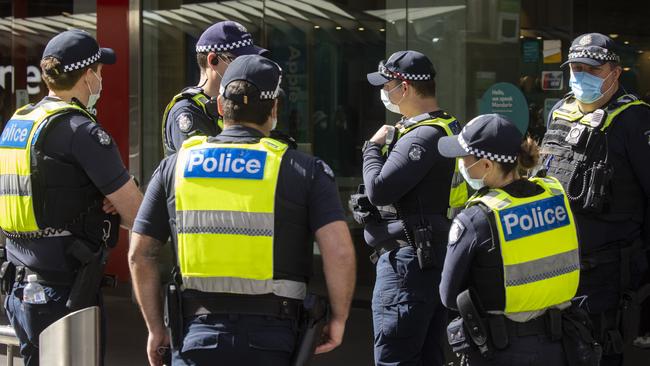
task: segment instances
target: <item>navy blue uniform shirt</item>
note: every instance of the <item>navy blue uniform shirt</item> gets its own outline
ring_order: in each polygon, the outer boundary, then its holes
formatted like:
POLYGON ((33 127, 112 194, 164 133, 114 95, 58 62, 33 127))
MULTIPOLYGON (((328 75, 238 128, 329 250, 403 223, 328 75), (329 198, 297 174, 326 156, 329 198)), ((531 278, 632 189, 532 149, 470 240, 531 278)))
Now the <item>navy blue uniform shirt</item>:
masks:
POLYGON ((209 136, 216 136, 220 131, 216 121, 205 113, 202 108, 193 101, 188 99, 180 99, 169 111, 165 125, 165 133, 166 139, 173 148, 171 151, 165 146, 165 154, 168 156, 178 151, 186 139, 195 134, 209 136))
MULTIPOLYGON (((452 224, 439 290, 442 302, 447 308, 456 309, 456 299, 459 293, 465 290, 472 285, 470 276, 474 260, 479 252, 486 254, 490 253, 499 256, 498 261, 502 262, 499 251, 493 248, 498 245, 498 234, 494 230, 494 240, 488 213, 478 205, 472 205, 458 214, 452 224)), ((534 196, 543 192, 542 188, 527 180, 521 179, 501 188, 512 196, 521 198, 534 196)), ((505 306, 505 293, 503 282, 503 273, 501 264, 501 277, 493 280, 501 283, 495 283, 495 288, 500 288, 503 293, 499 295, 503 300, 505 306)), ((494 310, 504 310, 502 309, 490 309, 494 310)))
MULTIPOLYGON (((405 216, 411 228, 421 221, 421 213, 437 232, 449 229, 449 222, 446 218, 449 201, 450 187, 455 161, 441 157, 437 148, 438 140, 447 134, 440 127, 420 126, 410 131, 399 139, 387 158, 383 156, 379 145, 370 145, 363 153, 363 179, 368 197, 375 206, 382 206, 398 203, 400 212, 405 216)), ((403 221, 397 220, 365 225, 364 233, 366 243, 371 246, 394 240, 406 240, 403 221)), ((433 119, 445 112, 440 111, 432 114, 433 119)))
MULTIPOLYGON (((289 202, 308 207, 310 231, 315 232, 320 228, 332 222, 346 219, 343 210, 331 169, 320 159, 305 154, 296 150, 287 150, 282 159, 276 190, 276 194, 289 202)), ((156 239, 164 243, 171 234, 175 242, 175 234, 170 231, 170 219, 174 221, 176 216, 174 177, 177 155, 175 154, 162 161, 154 173, 145 193, 144 199, 136 218, 133 231, 156 239)), ((219 136, 219 142, 249 142, 253 139, 258 139, 263 137, 262 133, 254 129, 241 126, 229 126, 219 136)))
MULTIPOLYGON (((646 245, 650 244, 650 108, 642 105, 629 106, 615 118, 608 129, 608 158, 614 169, 610 193, 613 198, 630 195, 625 185, 617 184, 618 179, 628 179, 638 184, 640 195, 637 202, 644 202, 645 210, 634 214, 631 218, 620 220, 606 219, 598 215, 588 215, 574 212, 582 253, 603 247, 612 242, 623 241, 630 242, 642 236, 646 245)), ((607 263, 581 273, 581 277, 579 294, 588 295, 588 310, 596 313, 616 305, 619 299, 620 281, 619 263, 607 263)), ((646 257, 641 255, 633 258, 631 265, 633 287, 648 268, 646 257)), ((611 98, 610 103, 626 93, 622 87, 611 98)), ((553 110, 561 105, 557 104, 553 110)))
MULTIPOLYGON (((118 150, 112 138, 109 144, 102 144, 98 136, 98 132, 103 130, 101 126, 91 120, 86 116, 76 112, 55 116, 52 120, 42 147, 44 154, 48 156, 72 165, 87 175, 90 180, 104 196, 113 193, 127 183, 130 177, 122 161, 118 150)), ((70 258, 64 254, 66 247, 73 241, 73 237, 54 237, 20 242, 20 246, 7 239, 8 258, 15 264, 43 270, 60 271, 74 270, 78 264, 74 261, 70 263, 70 258)), ((43 101, 53 100, 47 96, 43 101)))

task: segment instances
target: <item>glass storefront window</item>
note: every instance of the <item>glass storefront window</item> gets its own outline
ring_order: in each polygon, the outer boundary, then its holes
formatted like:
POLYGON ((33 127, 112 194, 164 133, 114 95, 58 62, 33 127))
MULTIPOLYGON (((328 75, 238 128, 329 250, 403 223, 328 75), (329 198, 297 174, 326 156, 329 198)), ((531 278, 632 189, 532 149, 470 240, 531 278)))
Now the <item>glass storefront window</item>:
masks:
POLYGON ((17 107, 38 101, 47 95, 47 89, 41 78, 40 61, 45 46, 50 39, 59 32, 73 28, 83 29, 96 36, 96 1, 92 0, 48 1, 25 1, 2 2, 0 9, 0 112, 2 127, 11 116, 17 107))

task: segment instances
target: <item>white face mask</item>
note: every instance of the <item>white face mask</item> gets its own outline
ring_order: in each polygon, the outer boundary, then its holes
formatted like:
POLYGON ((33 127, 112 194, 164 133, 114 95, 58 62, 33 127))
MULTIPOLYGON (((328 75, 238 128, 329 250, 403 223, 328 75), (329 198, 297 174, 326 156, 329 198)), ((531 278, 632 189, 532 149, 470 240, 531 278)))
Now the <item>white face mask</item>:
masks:
POLYGON ((86 82, 87 86, 89 90, 90 94, 88 99, 87 108, 90 111, 94 114, 96 114, 96 110, 94 108, 97 102, 100 98, 100 96, 102 88, 102 79, 96 74, 94 70, 91 69, 91 71, 95 77, 96 77, 99 82, 99 90, 95 93, 93 93, 88 82, 86 82))
POLYGON ((278 121, 277 118, 277 117, 273 117, 275 118, 272 118, 272 130, 275 130, 277 126, 278 121))
POLYGON ((478 179, 470 177, 469 173, 469 169, 478 163, 482 159, 480 159, 468 167, 465 167, 463 159, 458 159, 458 164, 459 170, 461 174, 470 187, 477 191, 484 187, 485 185, 484 179, 487 174, 487 172, 483 177, 478 179))
MULTIPOLYGON (((401 86, 401 83, 389 91, 384 90, 383 87, 380 91, 381 97, 381 99, 387 110, 388 110, 395 113, 400 114, 400 110, 399 105, 396 104, 391 102, 389 98, 390 93, 391 93, 399 87, 401 86)), ((403 100, 403 95, 402 98, 403 100)))

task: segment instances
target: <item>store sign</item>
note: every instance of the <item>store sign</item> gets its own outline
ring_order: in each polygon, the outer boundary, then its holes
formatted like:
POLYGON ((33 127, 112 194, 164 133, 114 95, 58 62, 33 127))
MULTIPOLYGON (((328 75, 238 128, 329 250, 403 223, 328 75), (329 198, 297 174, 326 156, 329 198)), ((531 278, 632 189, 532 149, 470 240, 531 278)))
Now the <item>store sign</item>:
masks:
POLYGON ((525 97, 519 88, 512 84, 503 82, 492 85, 483 95, 479 104, 479 114, 485 114, 496 113, 504 116, 515 124, 524 135, 528 129, 529 119, 529 115, 528 104, 525 97))
MULTIPOLYGON (((31 65, 27 67, 27 91, 29 95, 35 95, 40 93, 41 89, 42 82, 41 75, 41 71, 39 67, 31 65)), ((12 95, 15 91, 14 66, 12 65, 7 65, 5 66, 0 66, 0 87, 6 90, 10 88, 12 95)))
POLYGON ((542 90, 563 90, 563 75, 564 75, 562 71, 542 71, 542 77, 541 86, 542 90))

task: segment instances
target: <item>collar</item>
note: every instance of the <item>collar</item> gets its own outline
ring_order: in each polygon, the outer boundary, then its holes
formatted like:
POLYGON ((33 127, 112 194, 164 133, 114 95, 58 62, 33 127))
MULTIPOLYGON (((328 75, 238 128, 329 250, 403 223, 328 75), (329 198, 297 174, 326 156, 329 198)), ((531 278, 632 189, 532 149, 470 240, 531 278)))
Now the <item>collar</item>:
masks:
POLYGON ((439 110, 431 112, 427 112, 407 119, 403 119, 401 122, 404 128, 407 128, 422 121, 427 120, 434 119, 444 115, 444 111, 440 108, 439 110))
POLYGON ((239 125, 233 125, 225 128, 219 135, 225 137, 255 137, 260 138, 265 137, 263 133, 256 129, 245 126, 239 125))

